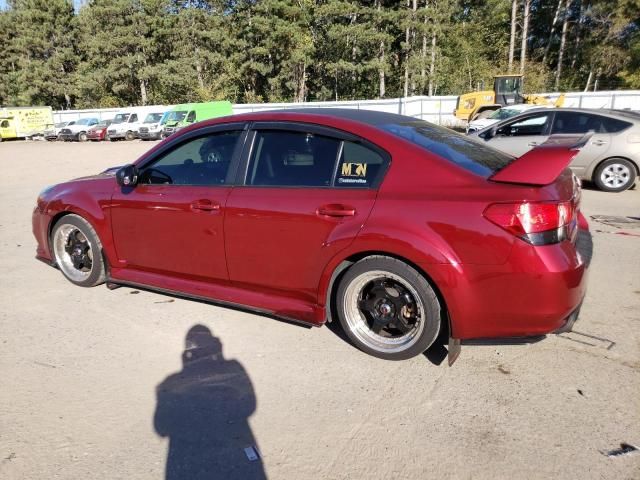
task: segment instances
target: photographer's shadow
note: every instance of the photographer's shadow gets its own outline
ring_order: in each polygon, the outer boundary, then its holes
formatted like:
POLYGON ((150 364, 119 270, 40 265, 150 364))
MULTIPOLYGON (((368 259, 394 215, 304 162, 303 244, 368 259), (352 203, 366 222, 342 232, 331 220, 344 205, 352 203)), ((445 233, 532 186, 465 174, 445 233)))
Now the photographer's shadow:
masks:
POLYGON ((222 344, 206 326, 196 325, 187 332, 182 370, 166 378, 157 388, 157 404, 154 419, 154 426, 158 435, 170 438, 166 467, 166 480, 231 479, 266 479, 261 459, 250 461, 245 452, 245 447, 257 447, 247 419, 256 409, 256 400, 250 379, 241 364, 234 360, 225 360, 222 354, 222 344))

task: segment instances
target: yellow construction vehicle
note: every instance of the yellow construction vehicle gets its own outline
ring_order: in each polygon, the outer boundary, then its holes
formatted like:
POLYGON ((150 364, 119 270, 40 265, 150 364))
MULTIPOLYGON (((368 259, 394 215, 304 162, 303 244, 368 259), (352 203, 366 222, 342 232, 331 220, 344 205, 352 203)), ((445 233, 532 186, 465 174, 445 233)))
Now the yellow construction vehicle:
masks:
POLYGON ((494 111, 505 106, 519 104, 531 104, 545 106, 551 106, 561 107, 564 102, 564 94, 561 94, 559 98, 554 102, 540 95, 522 95, 523 75, 503 75, 494 77, 494 87, 492 91, 488 90, 466 93, 458 97, 454 115, 461 120, 471 121, 480 118, 484 118, 489 116, 494 111))

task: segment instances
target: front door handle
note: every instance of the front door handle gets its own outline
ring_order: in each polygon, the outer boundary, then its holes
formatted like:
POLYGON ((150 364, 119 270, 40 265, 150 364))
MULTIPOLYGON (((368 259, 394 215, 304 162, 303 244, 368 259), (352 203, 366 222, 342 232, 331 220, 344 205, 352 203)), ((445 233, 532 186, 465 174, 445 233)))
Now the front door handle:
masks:
POLYGON ((339 204, 329 204, 321 206, 316 210, 316 214, 320 216, 343 217, 351 216, 355 216, 356 212, 355 208, 350 206, 339 204))
POLYGON ((604 145, 608 142, 606 142, 602 140, 596 140, 592 142, 593 145, 600 146, 604 145))
POLYGON ((528 145, 529 146, 538 146, 539 144, 538 142, 532 141, 533 142, 529 142, 528 145))
POLYGON ((191 204, 191 210, 210 211, 220 211, 220 204, 216 202, 212 202, 211 200, 203 199, 195 201, 191 204))

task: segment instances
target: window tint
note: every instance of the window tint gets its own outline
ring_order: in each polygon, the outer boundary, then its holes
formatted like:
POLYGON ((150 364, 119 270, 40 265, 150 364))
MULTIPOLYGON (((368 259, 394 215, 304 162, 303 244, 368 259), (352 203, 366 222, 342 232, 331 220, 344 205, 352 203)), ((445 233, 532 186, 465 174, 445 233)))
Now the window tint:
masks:
POLYGON ((385 163, 384 158, 377 152, 363 145, 345 140, 341 152, 337 170, 335 186, 358 187, 369 187, 374 183, 385 163))
POLYGON ((549 118, 549 113, 541 113, 541 114, 530 116, 524 119, 516 121, 502 127, 497 130, 497 135, 512 136, 522 136, 543 135, 546 124, 549 118))
POLYGON ((512 161, 512 157, 444 127, 437 126, 424 121, 406 122, 408 123, 382 125, 381 128, 396 136, 408 141, 469 171, 482 176, 487 177, 504 167, 512 161))
POLYGON ((602 129, 602 121, 604 118, 599 116, 585 113, 571 112, 557 112, 555 117, 552 134, 585 134, 590 131, 593 131, 599 133, 602 129))
POLYGON ((144 168, 140 175, 140 183, 149 184, 202 185, 221 185, 225 183, 228 171, 232 160, 234 149, 241 132, 236 131, 213 134, 193 139, 175 148, 144 168))
POLYGON ((246 182, 247 185, 277 186, 315 186, 319 187, 330 186, 340 144, 339 140, 310 133, 309 132, 275 131, 258 131, 254 141, 246 182))
POLYGON ((190 111, 186 119, 187 124, 188 123, 191 123, 195 121, 196 119, 196 112, 194 111, 190 111))
POLYGON ((603 133, 617 133, 631 126, 632 124, 624 121, 607 117, 602 117, 602 127, 603 133))

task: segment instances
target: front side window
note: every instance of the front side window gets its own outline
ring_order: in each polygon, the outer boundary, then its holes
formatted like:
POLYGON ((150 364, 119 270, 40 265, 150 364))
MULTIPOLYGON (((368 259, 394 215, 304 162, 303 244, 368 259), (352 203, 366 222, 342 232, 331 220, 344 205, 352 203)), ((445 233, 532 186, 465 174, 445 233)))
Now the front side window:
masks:
POLYGON ((257 186, 287 186, 310 187, 327 187, 331 185, 341 140, 316 134, 296 131, 264 130, 256 133, 247 172, 246 184, 257 186))
POLYGON ((504 126, 498 129, 497 135, 512 136, 536 136, 543 135, 548 120, 550 115, 549 113, 543 113, 522 119, 504 126))
POLYGON ((193 123, 195 120, 196 122, 196 112, 194 111, 190 111, 186 119, 187 124, 188 123, 193 123))
POLYGON ((189 140, 173 149, 142 169, 138 183, 145 184, 194 185, 206 186, 225 185, 237 141, 242 131, 230 131, 225 132, 215 133, 189 140))
POLYGON ((134 113, 134 114, 131 115, 129 119, 129 123, 134 123, 138 121, 138 115, 134 113))
POLYGON ((7 128, 9 127, 9 123, 8 120, 3 120, 0 124, 0 128, 7 128))

